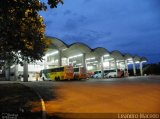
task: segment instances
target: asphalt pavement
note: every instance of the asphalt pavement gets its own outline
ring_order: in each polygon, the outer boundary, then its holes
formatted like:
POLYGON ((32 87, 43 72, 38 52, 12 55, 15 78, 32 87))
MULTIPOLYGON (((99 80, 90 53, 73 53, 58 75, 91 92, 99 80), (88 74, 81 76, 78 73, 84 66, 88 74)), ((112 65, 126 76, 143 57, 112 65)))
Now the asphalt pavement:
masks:
MULTIPOLYGON (((10 88, 14 84, 14 88, 21 84, 26 87, 27 86, 31 89, 20 89, 25 94, 22 96, 26 96, 25 92, 29 92, 26 90, 30 90, 34 96, 37 95, 31 91, 37 92, 44 101, 45 110, 46 114, 46 118, 81 118, 85 117, 90 118, 101 118, 99 117, 105 118, 109 114, 110 118, 113 116, 115 119, 115 115, 118 119, 118 114, 125 113, 138 113, 136 114, 145 113, 153 113, 160 114, 160 76, 147 76, 145 77, 134 77, 124 78, 102 79, 91 79, 84 81, 51 81, 29 82, 6 82, 6 84, 10 84, 10 88)), ((39 113, 42 109, 32 105, 28 109, 39 113)), ((38 99, 30 102, 33 104, 39 103, 38 99)), ((4 101, 5 96, 4 98, 0 98, 0 101, 4 101)), ((27 98, 29 102, 32 99, 27 98)), ((7 105, 7 109, 11 106, 7 105)), ((3 80, 0 84, 3 84, 3 80)), ((18 100, 21 101, 20 97, 18 100)), ((13 100, 8 99, 12 102, 13 100)), ((41 106, 40 102, 38 105, 41 106)), ((0 91, 2 91, 2 87, 0 91)), ((15 93, 14 91, 11 93, 15 93)))

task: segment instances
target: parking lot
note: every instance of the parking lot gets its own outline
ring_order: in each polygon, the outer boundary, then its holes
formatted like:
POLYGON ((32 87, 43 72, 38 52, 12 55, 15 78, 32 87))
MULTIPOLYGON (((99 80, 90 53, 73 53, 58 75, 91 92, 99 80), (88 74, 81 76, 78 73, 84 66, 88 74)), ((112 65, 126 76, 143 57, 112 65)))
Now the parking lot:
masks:
POLYGON ((22 83, 32 88, 38 92, 42 97, 45 103, 45 104, 47 115, 52 116, 56 114, 57 113, 156 113, 160 112, 160 77, 158 76, 150 76, 146 77, 138 77, 107 79, 92 79, 85 81, 59 81, 57 82, 53 81, 39 82, 32 82, 22 83))

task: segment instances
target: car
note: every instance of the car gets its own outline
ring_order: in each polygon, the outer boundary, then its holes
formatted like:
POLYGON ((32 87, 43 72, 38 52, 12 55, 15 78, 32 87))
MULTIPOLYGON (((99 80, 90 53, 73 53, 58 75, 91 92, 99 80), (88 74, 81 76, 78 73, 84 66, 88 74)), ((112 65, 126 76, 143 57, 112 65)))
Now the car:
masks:
POLYGON ((107 71, 104 75, 105 78, 113 78, 117 77, 117 73, 116 70, 107 70, 107 71))
POLYGON ((93 77, 94 78, 102 78, 102 74, 101 71, 95 71, 93 77))

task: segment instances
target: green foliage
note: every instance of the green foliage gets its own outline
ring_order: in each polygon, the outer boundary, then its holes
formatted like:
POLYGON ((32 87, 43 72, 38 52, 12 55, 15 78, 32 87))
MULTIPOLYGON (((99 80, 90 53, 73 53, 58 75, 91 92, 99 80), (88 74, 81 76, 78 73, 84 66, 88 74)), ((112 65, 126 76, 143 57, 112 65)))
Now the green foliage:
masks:
MULTIPOLYGON (((47 40, 44 35, 45 30, 45 26, 43 22, 43 18, 38 14, 39 11, 48 9, 47 8, 44 2, 39 2, 39 0, 0 0, 0 60, 5 60, 5 62, 12 63, 22 63, 23 61, 32 62, 36 60, 42 60, 42 58, 46 49, 48 48, 50 41, 47 40)), ((48 0, 48 4, 49 4, 51 8, 55 8, 59 2, 64 3, 60 0, 48 0)))

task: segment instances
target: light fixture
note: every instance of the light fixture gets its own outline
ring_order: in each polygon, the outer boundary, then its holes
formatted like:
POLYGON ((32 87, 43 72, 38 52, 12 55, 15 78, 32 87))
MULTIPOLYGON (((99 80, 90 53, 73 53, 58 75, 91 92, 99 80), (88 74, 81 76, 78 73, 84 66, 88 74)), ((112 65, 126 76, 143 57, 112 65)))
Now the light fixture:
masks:
POLYGON ((90 58, 85 59, 87 60, 94 60, 96 58, 94 57, 90 58))
POLYGON ((83 54, 78 54, 80 55, 77 55, 69 57, 69 59, 75 58, 83 56, 83 54))
POLYGON ((111 55, 107 54, 105 55, 103 56, 106 57, 110 56, 111 55))
POLYGON ((58 54, 58 51, 54 51, 56 52, 47 53, 45 56, 47 57, 53 55, 58 54))

